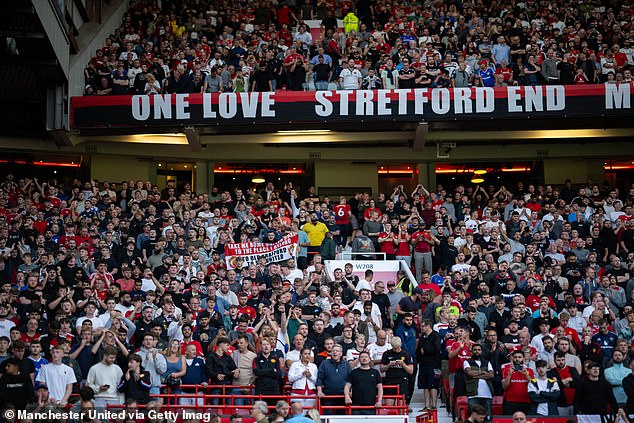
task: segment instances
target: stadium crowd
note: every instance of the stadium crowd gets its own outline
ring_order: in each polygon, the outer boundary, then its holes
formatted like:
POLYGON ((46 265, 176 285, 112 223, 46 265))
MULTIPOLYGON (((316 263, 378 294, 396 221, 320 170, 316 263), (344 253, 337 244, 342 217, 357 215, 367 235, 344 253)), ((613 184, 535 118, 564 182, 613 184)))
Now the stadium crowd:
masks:
POLYGON ((633 10, 628 2, 593 0, 571 2, 563 0, 535 2, 430 1, 418 2, 405 1, 335 0, 262 0, 241 2, 179 1, 160 2, 132 1, 123 22, 96 52, 85 70, 87 95, 270 91, 279 90, 378 89, 564 84, 631 83, 634 64, 633 10), (319 28, 319 35, 311 31, 309 24, 319 28))
POLYGON ((392 193, 360 193, 335 200, 317 194, 314 186, 300 192, 291 184, 224 189, 214 186, 209 193, 194 193, 188 184, 178 188, 171 180, 163 190, 146 181, 49 183, 7 175, 0 185, 0 393, 3 410, 37 411, 71 406, 78 410, 116 408, 153 410, 165 405, 200 406, 247 405, 255 422, 267 421, 267 405, 277 407, 269 422, 290 417, 304 419, 301 412, 315 407, 317 396, 322 406, 355 406, 354 414, 374 414, 377 408, 394 404, 394 385, 409 403, 416 388, 422 390, 426 409, 436 410, 439 391, 448 406, 465 396, 472 411, 484 410, 491 417, 493 398, 504 396, 503 414, 522 412, 543 415, 602 414, 634 412, 634 277, 634 186, 625 194, 607 184, 573 187, 568 179, 563 186, 439 186, 432 192, 420 184, 410 193, 398 185, 392 193), (295 258, 280 262, 224 261, 225 245, 231 241, 273 243, 293 233, 299 238, 295 258), (403 261, 413 271, 400 270, 395 280, 376 281, 371 270, 358 278, 351 263, 328 272, 323 261, 333 259, 344 249, 371 260, 377 251, 403 261), (247 394, 270 395, 257 403, 247 394), (278 399, 289 391, 292 405, 278 399))

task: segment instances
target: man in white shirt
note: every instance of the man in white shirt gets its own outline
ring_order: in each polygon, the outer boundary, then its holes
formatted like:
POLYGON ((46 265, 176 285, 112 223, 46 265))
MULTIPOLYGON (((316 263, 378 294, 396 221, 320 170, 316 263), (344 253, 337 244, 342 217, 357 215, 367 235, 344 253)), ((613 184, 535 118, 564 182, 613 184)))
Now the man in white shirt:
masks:
POLYGON ((367 350, 369 351, 371 359, 375 368, 380 371, 380 367, 383 355, 383 353, 391 349, 391 345, 387 344, 387 333, 383 330, 379 330, 376 335, 376 342, 371 343, 367 346, 367 350))
POLYGON ((360 320, 366 322, 368 326, 368 343, 376 342, 377 338, 377 334, 382 325, 382 318, 379 307, 369 299, 363 299, 366 294, 371 297, 370 291, 362 290, 361 300, 356 303, 353 310, 360 310, 361 312, 360 320))
POLYGON ((79 334, 81 330, 82 325, 85 320, 90 320, 92 323, 92 330, 96 331, 104 326, 103 320, 96 315, 96 305, 93 301, 89 301, 84 308, 85 316, 79 318, 76 322, 76 329, 79 334))
POLYGON ((15 327, 15 323, 7 318, 9 315, 9 309, 7 304, 2 303, 0 306, 0 337, 5 336, 10 339, 10 330, 15 327))
POLYGON ((340 74, 339 80, 343 90, 357 90, 361 88, 362 78, 360 71, 355 68, 354 60, 350 60, 342 63, 343 68, 340 74))
POLYGON ((470 408, 477 404, 483 406, 487 411, 487 416, 491 417, 492 409, 492 403, 493 393, 491 380, 494 378, 494 372, 491 363, 482 358, 482 346, 478 344, 473 344, 471 352, 471 359, 464 361, 463 366, 465 373, 467 389, 468 403, 470 408), (474 385, 475 380, 477 380, 477 385, 474 385))
POLYGON ((55 346, 51 352, 51 362, 41 367, 37 374, 36 381, 47 387, 49 391, 49 398, 62 407, 67 405, 74 385, 77 381, 73 369, 69 366, 62 363, 64 352, 62 346, 55 346))

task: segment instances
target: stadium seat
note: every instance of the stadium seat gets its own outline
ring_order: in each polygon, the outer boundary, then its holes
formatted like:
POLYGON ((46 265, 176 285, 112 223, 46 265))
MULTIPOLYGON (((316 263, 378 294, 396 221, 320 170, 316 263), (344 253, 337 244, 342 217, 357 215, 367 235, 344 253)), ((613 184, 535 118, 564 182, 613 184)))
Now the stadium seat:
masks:
POLYGON ((495 415, 502 415, 503 413, 503 407, 504 397, 502 396, 494 396, 492 402, 492 414, 495 415))
POLYGON ((462 421, 466 421, 469 415, 469 413, 468 398, 465 396, 461 396, 457 398, 456 399, 455 407, 456 411, 456 417, 462 421))

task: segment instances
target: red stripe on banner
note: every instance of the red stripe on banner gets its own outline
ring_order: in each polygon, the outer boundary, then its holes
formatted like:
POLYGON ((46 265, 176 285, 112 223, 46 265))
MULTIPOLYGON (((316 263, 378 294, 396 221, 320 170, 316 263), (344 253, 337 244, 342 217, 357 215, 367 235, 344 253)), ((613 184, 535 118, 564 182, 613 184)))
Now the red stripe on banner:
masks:
MULTIPOLYGON (((103 106, 122 106, 131 107, 134 96, 130 95, 120 96, 94 96, 72 97, 71 102, 71 114, 73 109, 103 106)), ((276 103, 314 103, 316 92, 295 92, 278 90, 271 96, 276 103)), ((577 85, 564 86, 566 97, 592 96, 605 96, 605 85, 597 85, 575 86, 577 85)), ((203 94, 197 93, 187 94, 188 105, 198 105, 203 104, 203 94)), ((494 98, 501 99, 508 97, 509 88, 513 89, 515 87, 494 87, 494 98)), ((331 95, 326 98, 335 103, 340 101, 340 94, 336 91, 330 91, 331 95)), ((392 89, 385 97, 395 101, 399 99, 399 92, 392 89)), ((211 104, 217 105, 220 93, 211 93, 211 104)), ((356 91, 349 91, 348 102, 356 102, 356 91)), ((522 86, 517 88, 521 98, 525 96, 526 87, 522 86)), ((414 91, 410 90, 407 95, 407 101, 414 101, 414 91)), ((433 87, 422 95, 426 98, 432 98, 433 87)), ((469 98, 474 99, 476 88, 470 88, 471 94, 469 98)), ((447 89, 450 94, 450 99, 454 98, 455 89, 447 89)), ((236 103, 242 103, 241 95, 236 93, 236 103)), ((545 94, 545 86, 533 87, 545 94)), ((262 93, 247 93, 251 95, 258 94, 258 102, 261 102, 262 93)), ((378 97, 377 90, 373 90, 373 102, 378 97)), ((171 94, 171 101, 173 105, 176 100, 176 94, 171 94)), ((154 104, 154 96, 150 96, 150 104, 154 104)))

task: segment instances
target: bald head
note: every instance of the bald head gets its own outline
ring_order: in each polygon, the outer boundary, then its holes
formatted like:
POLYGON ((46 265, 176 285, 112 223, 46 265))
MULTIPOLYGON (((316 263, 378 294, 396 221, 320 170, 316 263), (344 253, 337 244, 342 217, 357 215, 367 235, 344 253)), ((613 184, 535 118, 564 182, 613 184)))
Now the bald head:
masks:
POLYGON ((303 407, 301 403, 299 402, 293 402, 291 405, 291 412, 293 416, 297 415, 301 415, 303 412, 303 407))

